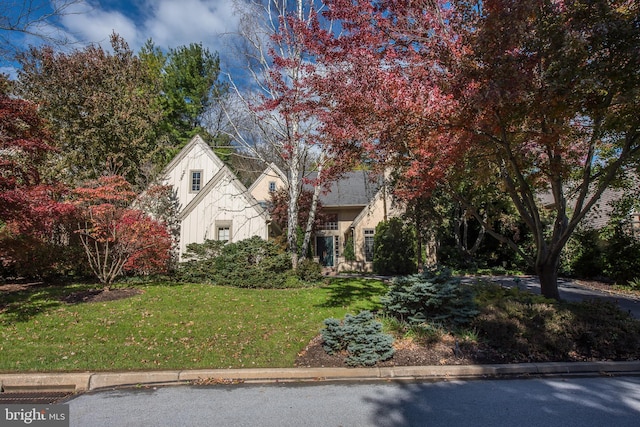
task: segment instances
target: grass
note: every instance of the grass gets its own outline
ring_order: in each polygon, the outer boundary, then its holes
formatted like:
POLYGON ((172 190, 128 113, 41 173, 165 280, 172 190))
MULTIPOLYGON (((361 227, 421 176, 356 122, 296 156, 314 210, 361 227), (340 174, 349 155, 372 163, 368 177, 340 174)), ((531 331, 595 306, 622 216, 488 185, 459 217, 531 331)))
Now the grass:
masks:
POLYGON ((321 287, 301 289, 267 290, 243 289, 208 285, 161 283, 135 286, 144 292, 128 299, 106 302, 67 304, 60 300, 65 295, 92 287, 80 284, 63 287, 41 287, 23 291, 0 294, 0 372, 161 369, 271 367, 292 367, 297 355, 322 327, 325 318, 379 308, 379 297, 386 292, 386 286, 381 281, 361 279, 339 279, 321 287))

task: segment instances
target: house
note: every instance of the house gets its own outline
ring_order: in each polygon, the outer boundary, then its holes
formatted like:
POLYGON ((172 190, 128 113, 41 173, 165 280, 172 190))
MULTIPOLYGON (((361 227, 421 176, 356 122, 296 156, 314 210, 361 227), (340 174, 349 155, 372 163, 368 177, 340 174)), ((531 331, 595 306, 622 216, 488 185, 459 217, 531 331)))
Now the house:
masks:
MULTIPOLYGON (((247 189, 199 136, 195 136, 162 171, 161 180, 162 184, 172 186, 179 204, 180 239, 179 256, 182 260, 189 243, 203 243, 206 239, 234 242, 256 236, 266 239, 276 236, 280 231, 271 226, 267 209, 271 193, 286 186, 287 176, 274 164, 269 165, 251 186, 247 189)), ((387 218, 400 215, 401 211, 395 206, 379 180, 371 180, 368 171, 354 171, 346 173, 329 187, 320 197, 326 221, 314 237, 312 249, 315 259, 324 266, 336 271, 371 271, 373 258, 373 240, 377 224, 387 218), (344 260, 344 249, 349 240, 354 243, 355 261, 344 260)))
MULTIPOLYGON (((316 260, 322 265, 336 271, 371 271, 373 258, 373 241, 376 227, 379 222, 403 213, 392 201, 391 196, 386 192, 381 180, 372 180, 368 171, 353 171, 343 174, 341 178, 331 184, 330 188, 320 196, 325 222, 313 237, 312 251, 316 260), (344 250, 350 240, 354 246, 355 260, 347 261, 344 257, 344 250)), ((249 188, 250 193, 261 205, 266 206, 270 199, 270 193, 286 186, 286 175, 275 165, 271 163, 249 188)), ((315 174, 310 174, 309 178, 313 179, 315 174)))
MULTIPOLYGON (((599 230, 606 226, 610 221, 614 212, 616 203, 620 201, 627 194, 628 190, 608 187, 601 195, 594 207, 589 210, 582 221, 582 226, 586 228, 599 230)), ((636 203, 627 214, 631 230, 636 236, 640 236, 640 211, 636 203)), ((552 193, 548 191, 537 196, 540 202, 546 209, 552 209, 556 206, 552 193)), ((575 203, 575 194, 569 194, 567 198, 567 208, 573 208, 575 203)), ((637 184, 637 178, 634 182, 637 184)), ((571 212, 568 213, 570 218, 571 212)))
POLYGON ((256 236, 269 239, 269 218, 265 209, 254 199, 246 188, 226 165, 218 158, 209 145, 204 142, 200 136, 195 136, 161 172, 161 183, 173 187, 179 206, 180 237, 179 248, 179 256, 182 260, 188 244, 193 243, 203 243, 206 239, 234 242, 256 236))

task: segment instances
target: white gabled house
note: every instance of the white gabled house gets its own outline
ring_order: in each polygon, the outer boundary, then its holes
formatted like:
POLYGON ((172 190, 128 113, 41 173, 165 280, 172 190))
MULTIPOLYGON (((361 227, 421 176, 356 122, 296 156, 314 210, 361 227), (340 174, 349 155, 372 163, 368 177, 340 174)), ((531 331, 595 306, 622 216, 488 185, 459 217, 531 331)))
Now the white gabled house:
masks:
MULTIPOLYGON (((179 205, 180 236, 179 256, 182 261, 189 243, 202 243, 207 239, 234 242, 257 236, 267 240, 280 230, 272 230, 267 208, 271 198, 271 193, 286 186, 287 176, 274 164, 269 165, 248 190, 200 137, 196 135, 164 169, 161 175, 161 184, 173 186, 179 205)), ((329 190, 321 196, 322 208, 327 220, 315 234, 312 249, 315 259, 324 266, 335 271, 352 270, 371 271, 372 265, 374 232, 377 224, 381 221, 401 214, 402 210, 394 205, 391 198, 383 189, 379 180, 372 181, 366 171, 347 172, 337 181, 332 183, 329 190), (348 240, 353 242, 356 261, 346 261, 343 254, 348 240)))
POLYGON ((179 205, 180 236, 179 255, 181 260, 188 245, 192 243, 202 243, 206 240, 221 240, 233 242, 256 236, 266 239, 269 237, 269 220, 267 212, 251 195, 246 188, 226 165, 218 158, 209 145, 204 142, 200 136, 195 136, 164 169, 161 175, 161 184, 173 186, 179 205))

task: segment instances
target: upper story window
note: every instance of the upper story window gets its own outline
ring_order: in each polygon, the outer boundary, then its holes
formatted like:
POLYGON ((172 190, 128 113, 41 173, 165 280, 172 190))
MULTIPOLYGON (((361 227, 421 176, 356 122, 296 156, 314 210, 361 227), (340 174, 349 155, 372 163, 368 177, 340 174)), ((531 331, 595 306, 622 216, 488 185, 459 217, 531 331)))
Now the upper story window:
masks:
POLYGON ((277 188, 276 183, 275 181, 270 181, 269 184, 269 192, 275 192, 277 188))
POLYGON ((222 241, 228 242, 230 239, 230 227, 228 226, 221 226, 217 228, 217 240, 222 241))
POLYGON ((330 215, 326 215, 326 220, 324 224, 323 223, 321 229, 324 230, 338 230, 338 215, 336 214, 328 214, 330 215))
POLYGON ((198 170, 193 170, 195 171, 191 171, 191 178, 190 191, 193 192, 199 192, 202 186, 202 171, 198 170))

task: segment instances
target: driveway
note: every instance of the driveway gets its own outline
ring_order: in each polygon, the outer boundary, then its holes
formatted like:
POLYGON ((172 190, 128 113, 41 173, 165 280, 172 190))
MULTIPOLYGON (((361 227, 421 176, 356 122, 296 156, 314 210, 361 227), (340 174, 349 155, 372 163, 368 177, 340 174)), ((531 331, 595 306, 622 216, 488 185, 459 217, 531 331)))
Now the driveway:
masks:
MULTIPOLYGON (((640 299, 630 296, 605 292, 591 289, 580 285, 568 279, 559 279, 558 283, 561 300, 576 302, 592 299, 598 299, 613 302, 619 306, 621 310, 628 312, 636 319, 640 319, 640 299)), ((464 277, 462 282, 471 283, 478 280, 487 280, 501 285, 507 287, 515 287, 535 293, 540 295, 540 285, 537 276, 480 276, 476 277, 464 277)))

